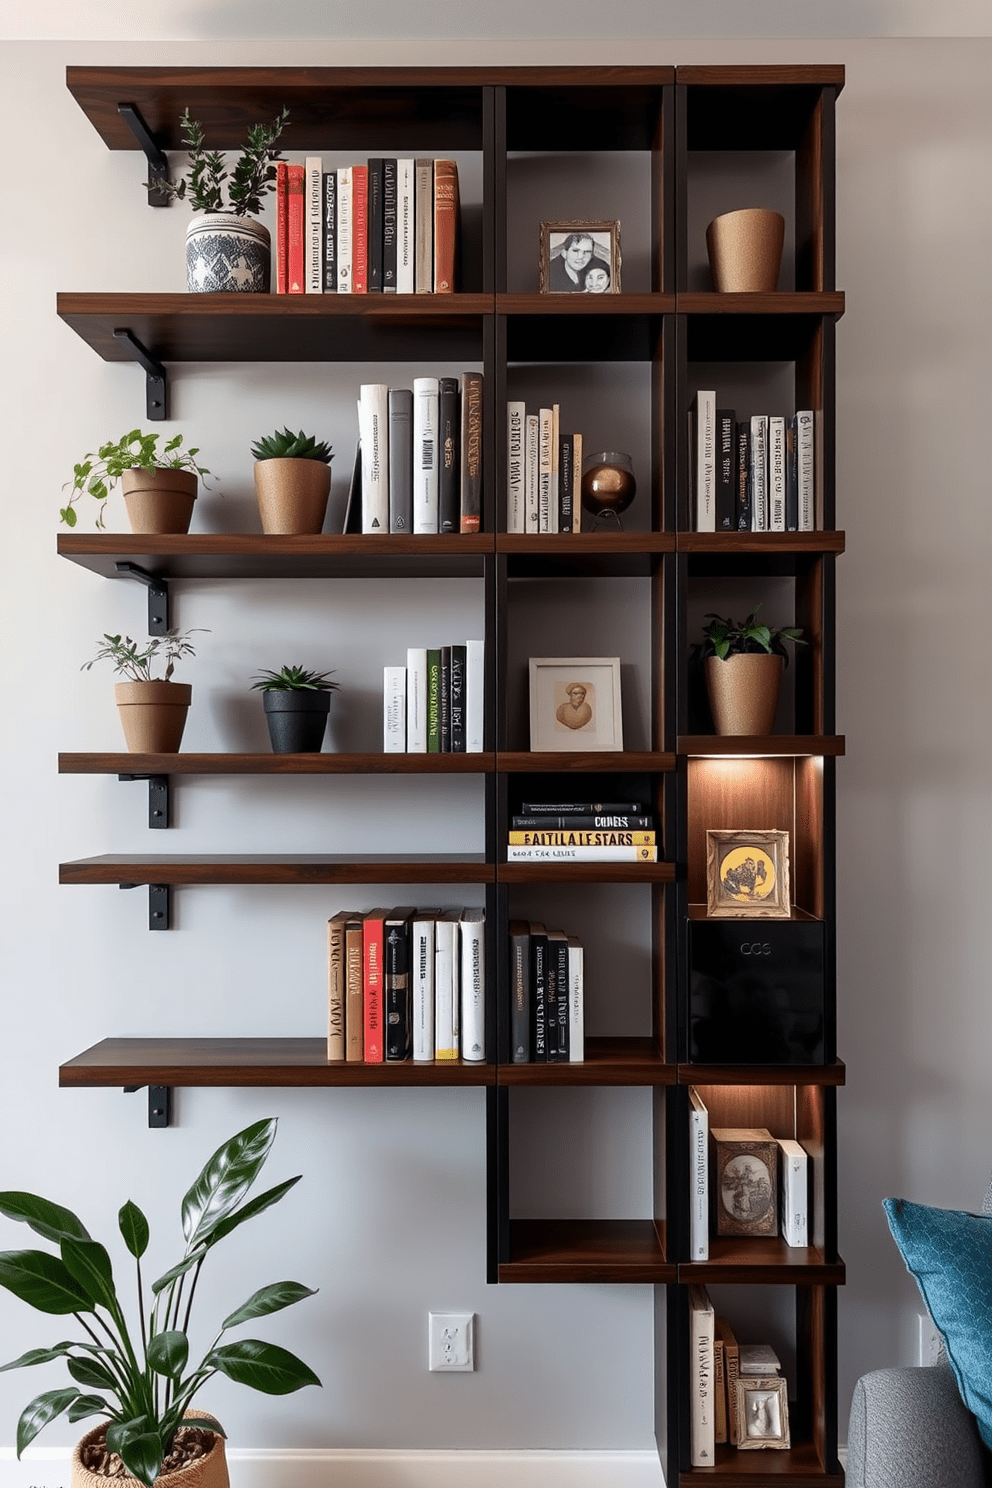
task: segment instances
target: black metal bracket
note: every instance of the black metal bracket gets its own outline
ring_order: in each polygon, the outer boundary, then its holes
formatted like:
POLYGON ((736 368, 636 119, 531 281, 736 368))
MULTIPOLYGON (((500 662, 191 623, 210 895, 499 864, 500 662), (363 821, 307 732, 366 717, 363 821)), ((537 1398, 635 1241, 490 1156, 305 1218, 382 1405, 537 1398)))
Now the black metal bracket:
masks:
POLYGON ((170 610, 168 580, 161 576, 152 574, 138 565, 127 561, 117 561, 114 566, 117 572, 147 586, 148 590, 148 620, 147 631, 150 636, 166 634, 170 627, 170 610))
POLYGON ((138 108, 132 103, 119 103, 117 107, 119 114, 129 126, 139 146, 145 154, 148 162, 148 204, 153 207, 166 207, 171 203, 168 193, 152 183, 169 180, 169 170, 167 158, 155 140, 138 108))
MULTIPOLYGON (((169 1127, 172 1123, 173 1102, 172 1098, 173 1092, 171 1087, 151 1085, 148 1088, 148 1127, 152 1129, 169 1127)), ((143 1087, 135 1085, 123 1086, 124 1093, 134 1093, 143 1087)))
POLYGON ((125 327, 118 327, 112 332, 115 338, 127 344, 133 357, 142 367, 146 375, 146 417, 151 421, 161 421, 167 419, 167 377, 165 368, 134 335, 130 329, 125 327))
MULTIPOLYGON (((170 890, 168 885, 147 884, 149 899, 149 931, 165 931, 171 929, 171 911, 170 890)), ((138 886, 132 883, 120 883, 119 888, 123 890, 129 890, 138 886)))
POLYGON ((119 781, 144 780, 148 782, 148 828, 153 829, 168 829, 171 825, 170 776, 158 774, 151 775, 147 774, 122 773, 117 776, 119 781))

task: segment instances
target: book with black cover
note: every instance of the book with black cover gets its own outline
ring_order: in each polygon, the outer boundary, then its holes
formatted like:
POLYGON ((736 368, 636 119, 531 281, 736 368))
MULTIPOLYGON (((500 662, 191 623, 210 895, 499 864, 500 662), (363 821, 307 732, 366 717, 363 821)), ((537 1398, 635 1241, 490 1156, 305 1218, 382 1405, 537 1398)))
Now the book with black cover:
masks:
POLYGON ((460 521, 456 529, 464 533, 475 533, 481 531, 482 493, 482 429, 483 407, 483 373, 466 373, 460 376, 460 521))
POLYGON ((545 924, 532 921, 530 928, 530 976, 532 1017, 532 1055, 534 1062, 548 1062, 548 1050, 546 1001, 548 944, 545 924))
POLYGON ((356 452, 342 530, 343 534, 360 534, 362 530, 362 457, 361 440, 356 443, 356 452))
POLYGON ((441 648, 428 648, 426 653, 427 707, 427 753, 441 753, 441 648))
POLYGON ((718 409, 716 415, 716 530, 720 532, 731 532, 735 530, 736 505, 736 456, 735 439, 736 419, 734 410, 718 409))
POLYGON ((524 801, 521 805, 521 815, 618 814, 645 814, 644 803, 628 801, 614 801, 594 802, 587 800, 563 801, 550 802, 524 801))
POLYGON ((569 1062, 569 973, 568 939, 561 931, 549 931, 547 935, 548 949, 546 1012, 548 1053, 548 1062, 569 1062))
POLYGON ((527 1063, 531 1061, 532 1041, 530 982, 531 961, 530 948, 530 926, 526 921, 515 920, 510 923, 510 1022, 511 1057, 512 1063, 527 1063))
POLYGON ((383 242, 382 285, 383 292, 395 293, 397 289, 398 209, 397 158, 383 158, 383 242))
POLYGON ((323 173, 324 244, 323 267, 323 292, 336 292, 337 286, 336 240, 337 236, 336 210, 337 194, 337 174, 334 170, 323 173))
POLYGON ((751 502, 751 460, 750 429, 746 422, 740 421, 737 427, 737 449, 735 505, 735 525, 737 531, 750 531, 752 523, 751 502))
POLYGON ((786 531, 799 531, 798 467, 797 463, 798 449, 798 433, 796 416, 786 421, 786 531))
POLYGON ((439 382, 439 462, 438 485, 438 531, 444 533, 454 533, 459 531, 460 507, 459 386, 455 377, 440 377, 439 382))
POLYGON ((561 435, 559 439, 558 522, 558 531, 563 533, 573 531, 573 494, 574 476, 573 453, 573 435, 561 435))
POLYGON ((453 645, 450 649, 450 752, 466 752, 467 741, 466 722, 466 659, 467 647, 463 645, 453 645))
POLYGON ((383 158, 370 158, 368 162, 368 292, 381 293, 383 286, 383 164, 383 158))
POLYGON ((416 911, 413 906, 396 908, 389 912, 384 923, 384 991, 386 1032, 385 1039, 385 1056, 387 1061, 405 1060, 410 1057, 411 1044, 410 953, 410 923, 416 911))
POLYGON ((413 413, 413 394, 410 388, 390 388, 388 396, 389 486, 389 533, 412 533, 413 479, 412 427, 413 413))
POLYGON ((440 752, 445 753, 451 752, 451 708, 450 704, 451 688, 451 646, 444 646, 440 650, 439 689, 439 716, 440 752))

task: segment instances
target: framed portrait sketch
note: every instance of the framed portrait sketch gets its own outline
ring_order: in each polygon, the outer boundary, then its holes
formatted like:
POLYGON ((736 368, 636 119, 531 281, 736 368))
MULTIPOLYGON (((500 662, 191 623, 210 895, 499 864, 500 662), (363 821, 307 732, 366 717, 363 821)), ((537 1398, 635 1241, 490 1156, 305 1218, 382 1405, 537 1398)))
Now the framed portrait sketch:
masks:
POLYGON ((540 232, 539 287, 541 293, 575 293, 604 294, 620 292, 620 221, 576 221, 542 222, 540 232))
POLYGON ((779 830, 740 831, 708 829, 706 834, 707 852, 707 916, 712 917, 764 918, 789 918, 791 914, 789 871, 789 833, 779 830))
POLYGON ((781 1376, 755 1377, 739 1376, 734 1382, 734 1399, 730 1404, 735 1413, 737 1428, 737 1445, 740 1450, 770 1448, 785 1449, 790 1447, 787 1383, 781 1376))
POLYGON ((619 751, 623 749, 622 738, 620 658, 531 658, 529 662, 530 678, 530 749, 535 752, 568 751, 619 751))

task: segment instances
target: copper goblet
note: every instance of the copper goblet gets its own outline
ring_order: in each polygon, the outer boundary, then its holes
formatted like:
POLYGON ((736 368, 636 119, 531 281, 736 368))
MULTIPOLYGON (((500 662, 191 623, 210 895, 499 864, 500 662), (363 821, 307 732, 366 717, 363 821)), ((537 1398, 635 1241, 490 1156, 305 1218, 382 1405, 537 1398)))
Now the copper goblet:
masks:
POLYGON ((620 514, 630 506, 636 494, 636 482, 630 455, 614 451, 606 451, 589 455, 584 461, 580 487, 583 508, 592 516, 594 523, 614 521, 622 531, 620 514))

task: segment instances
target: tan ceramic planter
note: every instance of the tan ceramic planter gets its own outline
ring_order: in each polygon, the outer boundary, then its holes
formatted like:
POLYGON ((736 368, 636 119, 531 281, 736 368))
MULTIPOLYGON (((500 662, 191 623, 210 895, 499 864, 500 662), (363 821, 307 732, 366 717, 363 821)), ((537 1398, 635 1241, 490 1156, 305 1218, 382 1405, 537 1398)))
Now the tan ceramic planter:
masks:
MULTIPOLYGON (((223 1438, 216 1435, 213 1447, 206 1455, 178 1471, 161 1475, 156 1480, 156 1488, 230 1488, 223 1438)), ((106 1422, 86 1434, 73 1451, 71 1469, 71 1488, 142 1488, 138 1480, 129 1474, 110 1477, 90 1471, 81 1461, 81 1453, 86 1446, 100 1438, 106 1429, 106 1422)), ((214 1419, 205 1412, 186 1412, 204 1419, 214 1419)))
POLYGON ((728 213, 714 219, 707 228, 706 239, 714 285, 718 292, 774 292, 777 288, 783 248, 785 222, 781 213, 761 208, 748 208, 728 213))
POLYGON ((128 749, 132 753, 173 753, 179 751, 192 693, 191 685, 172 682, 150 681, 146 682, 128 682, 115 684, 115 695, 128 749))
POLYGON ((132 469, 122 473, 122 488, 132 532, 145 534, 182 534, 188 531, 197 494, 198 477, 190 471, 157 468, 152 470, 132 469))
POLYGON ((769 653, 731 655, 725 661, 715 657, 708 657, 705 664, 707 687, 716 732, 720 735, 743 736, 772 734, 780 686, 783 663, 782 657, 769 653))
POLYGON ((256 462, 254 468, 255 487, 263 531, 271 535, 317 535, 322 531, 330 488, 330 468, 321 461, 296 458, 275 458, 256 462))

